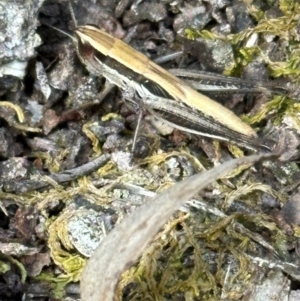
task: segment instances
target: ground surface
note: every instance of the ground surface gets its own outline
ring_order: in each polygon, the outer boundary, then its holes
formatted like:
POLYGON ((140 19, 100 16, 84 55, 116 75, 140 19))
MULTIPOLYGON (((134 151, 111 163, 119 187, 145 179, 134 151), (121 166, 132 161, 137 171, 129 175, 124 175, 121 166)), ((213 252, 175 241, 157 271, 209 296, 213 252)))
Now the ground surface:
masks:
MULTIPOLYGON (((100 104, 104 80, 90 75, 79 61, 71 40, 44 24, 51 25, 71 33, 74 28, 67 3, 60 1, 22 1, 15 4, 2 0, 0 4, 3 25, 0 29, 3 42, 0 48, 0 115, 1 119, 0 172, 0 300, 71 300, 79 298, 79 277, 86 262, 99 242, 127 215, 145 202, 151 202, 151 197, 202 170, 252 152, 235 146, 187 134, 159 123, 149 114, 144 115, 135 151, 131 150, 137 118, 136 112, 122 101, 120 91, 114 88, 100 104), (20 61, 29 63, 24 67, 20 61)), ((300 177, 298 144, 300 128, 298 94, 300 55, 300 6, 294 1, 213 1, 96 1, 83 0, 72 4, 78 24, 95 24, 119 39, 125 39, 135 48, 154 60, 167 54, 183 51, 181 55, 163 64, 164 69, 177 68, 214 72, 239 77, 260 87, 265 81, 269 93, 209 93, 212 97, 239 115, 256 130, 262 141, 271 141, 271 147, 283 153, 280 158, 259 163, 252 167, 242 167, 198 194, 195 199, 171 218, 142 256, 123 276, 117 294, 120 300, 299 300, 299 253, 300 195, 298 190, 300 177)))

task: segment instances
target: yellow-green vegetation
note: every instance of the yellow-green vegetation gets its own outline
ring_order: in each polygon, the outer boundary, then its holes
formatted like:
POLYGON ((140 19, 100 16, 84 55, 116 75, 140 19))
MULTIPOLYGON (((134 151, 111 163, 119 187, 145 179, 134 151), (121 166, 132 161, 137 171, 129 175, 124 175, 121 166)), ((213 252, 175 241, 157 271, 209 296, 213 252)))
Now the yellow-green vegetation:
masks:
POLYGON ((7 107, 13 109, 17 115, 19 122, 24 122, 24 115, 22 110, 19 106, 14 104, 11 102, 5 101, 1 101, 0 104, 0 106, 7 107))
MULTIPOLYGON (((243 67, 255 60, 266 64, 272 77, 276 78, 283 77, 288 79, 288 81, 297 85, 300 81, 300 36, 298 30, 298 26, 300 17, 300 2, 291 0, 279 0, 278 8, 280 12, 280 16, 276 18, 269 16, 268 12, 264 12, 260 9, 251 1, 244 1, 248 6, 248 10, 250 14, 257 22, 256 26, 242 31, 236 34, 225 36, 221 36, 206 30, 198 31, 190 30, 186 30, 186 36, 190 39, 195 39, 199 37, 206 39, 219 39, 230 43, 233 47, 235 55, 234 63, 225 70, 224 74, 232 76, 239 76, 243 67), (265 49, 261 39, 268 36, 276 38, 277 43, 275 51, 280 51, 280 57, 276 58, 272 58, 272 51, 265 49), (254 34, 257 41, 254 46, 247 46, 248 41, 254 34)), ((287 95, 282 96, 275 96, 256 113, 251 116, 243 116, 244 121, 253 124, 260 122, 269 115, 273 116, 274 125, 279 125, 286 116, 299 132, 299 126, 300 120, 298 103, 287 95)))
POLYGON ((79 255, 75 255, 71 253, 74 248, 71 242, 70 243, 69 235, 67 231, 67 227, 68 219, 75 213, 69 210, 64 212, 53 222, 51 224, 49 228, 49 237, 48 242, 52 257, 55 263, 64 271, 65 275, 62 275, 66 282, 74 281, 74 282, 78 281, 83 268, 85 265, 85 260, 79 255))
POLYGON ((297 31, 297 25, 299 21, 300 7, 299 3, 297 1, 283 0, 279 0, 279 8, 283 16, 276 18, 270 18, 267 13, 262 12, 261 10, 251 3, 248 4, 248 10, 251 16, 256 19, 257 23, 255 27, 247 29, 237 34, 227 36, 227 38, 232 44, 237 46, 237 53, 240 53, 241 58, 238 58, 237 63, 243 62, 243 64, 250 63, 254 55, 257 55, 268 64, 272 76, 277 77, 285 75, 290 75, 294 77, 293 79, 297 80, 299 73, 300 59, 298 54, 300 50, 299 43, 299 34, 297 31), (261 49, 260 45, 253 47, 246 47, 247 40, 254 34, 265 36, 270 35, 274 36, 278 39, 278 43, 284 54, 280 61, 273 62, 261 49))
MULTIPOLYGON (((123 289, 131 286, 129 300, 163 300, 164 296, 171 296, 175 299, 183 297, 187 300, 216 300, 221 296, 227 300, 237 300, 256 278, 257 269, 248 254, 255 254, 263 246, 273 253, 284 257, 285 236, 270 219, 258 210, 263 192, 284 200, 284 196, 273 191, 269 186, 255 182, 255 177, 245 182, 241 179, 237 188, 233 190, 220 183, 215 183, 213 189, 219 194, 225 210, 231 206, 235 200, 239 200, 254 212, 249 214, 234 214, 226 216, 220 211, 214 214, 206 210, 192 209, 191 213, 179 213, 169 221, 146 250, 139 262, 126 272, 122 278, 118 292, 118 300, 122 300, 123 289), (275 240, 270 245, 257 233, 263 231, 275 240)), ((111 161, 96 172, 103 179, 108 178, 112 180, 109 185, 98 188, 94 187, 89 177, 85 177, 73 183, 67 190, 59 186, 41 193, 33 192, 31 198, 42 212, 53 201, 58 200, 66 204, 66 209, 56 218, 51 218, 47 220, 48 236, 48 245, 52 259, 61 270, 61 274, 57 276, 42 273, 37 279, 51 282, 53 286, 53 294, 57 297, 61 296, 64 286, 71 281, 78 281, 86 259, 75 250, 71 243, 66 229, 67 221, 76 212, 70 206, 75 196, 81 195, 92 204, 97 204, 109 208, 114 198, 116 184, 133 184, 154 191, 161 191, 172 185, 174 181, 167 176, 168 170, 166 162, 174 158, 184 158, 191 161, 195 170, 202 170, 201 162, 186 151, 151 156, 141 162, 141 167, 125 173, 117 169, 111 161)), ((130 207, 132 195, 123 201, 130 207)), ((212 202, 210 208, 217 210, 216 204, 212 202)), ((239 170, 231 176, 233 177, 240 172, 239 170)), ((121 211, 119 218, 123 219, 121 211)))
POLYGON ((154 241, 145 251, 138 263, 124 274, 118 290, 120 301, 124 288, 134 285, 129 300, 163 300, 164 295, 174 299, 181 298, 188 300, 217 300, 221 297, 227 300, 238 300, 248 288, 252 286, 260 273, 248 254, 255 254, 263 246, 271 252, 288 260, 288 255, 286 251, 286 236, 269 217, 259 211, 258 202, 263 192, 281 198, 283 197, 271 189, 270 186, 259 183, 248 183, 229 193, 227 187, 225 193, 223 185, 216 185, 214 189, 220 189, 222 195, 228 195, 223 207, 230 207, 235 200, 240 200, 248 209, 252 208, 253 212, 249 214, 239 213, 221 217, 202 210, 188 214, 180 213, 166 224, 164 229, 157 236, 154 241), (274 241, 269 246, 257 232, 269 233, 274 241))
MULTIPOLYGON (((238 74, 241 66, 245 66, 255 58, 267 64, 271 76, 275 78, 282 77, 287 77, 290 82, 298 84, 300 79, 300 46, 299 33, 296 28, 299 22, 300 10, 300 5, 298 1, 283 0, 279 0, 279 8, 282 14, 279 18, 270 18, 267 13, 260 11, 255 5, 249 4, 248 7, 250 14, 256 19, 257 24, 254 28, 250 28, 239 33, 228 37, 228 39, 235 47, 237 55, 235 63, 230 69, 224 72, 229 75, 238 74), (262 36, 270 35, 276 37, 278 44, 276 47, 281 50, 281 57, 277 60, 271 59, 259 44, 253 47, 246 47, 246 41, 254 34, 258 34, 258 39, 262 36)), ((274 124, 279 125, 284 117, 289 117, 299 130, 299 105, 296 101, 291 99, 287 96, 275 96, 270 102, 262 106, 261 110, 254 115, 245 120, 252 124, 260 121, 270 114, 274 116, 274 124)))
POLYGON ((27 276, 27 272, 24 266, 21 262, 9 255, 3 254, 1 251, 0 254, 0 274, 3 274, 11 269, 11 266, 14 265, 18 268, 21 276, 21 282, 24 284, 27 276))
POLYGON ((285 236, 277 228, 275 224, 263 216, 232 215, 221 219, 217 219, 210 215, 194 214, 186 215, 181 213, 167 224, 163 230, 146 250, 137 265, 133 267, 124 274, 118 290, 118 300, 122 299, 124 288, 130 284, 134 287, 130 293, 129 300, 163 300, 164 296, 187 300, 217 300, 221 297, 227 300, 238 300, 248 288, 252 286, 259 274, 256 266, 247 254, 256 252, 259 247, 253 240, 259 241, 260 237, 254 235, 259 228, 265 228, 265 231, 272 231, 276 240, 274 244, 278 247, 278 252, 282 255, 280 248, 284 248, 285 236), (253 233, 249 232, 249 236, 238 232, 239 222, 245 224, 250 228, 252 227, 253 233))

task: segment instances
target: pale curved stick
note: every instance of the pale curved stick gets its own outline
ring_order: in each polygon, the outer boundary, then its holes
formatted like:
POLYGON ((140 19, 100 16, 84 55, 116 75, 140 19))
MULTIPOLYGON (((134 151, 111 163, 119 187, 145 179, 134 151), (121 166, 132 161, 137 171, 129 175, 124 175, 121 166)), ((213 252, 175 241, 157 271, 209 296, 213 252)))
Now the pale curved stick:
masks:
POLYGON ((117 284, 122 273, 134 263, 152 239, 167 221, 170 217, 180 206, 193 197, 194 194, 216 180, 224 176, 240 165, 250 164, 264 158, 268 158, 272 156, 271 154, 260 154, 231 160, 208 171, 193 176, 175 185, 145 204, 138 208, 113 229, 105 239, 99 245, 90 259, 81 276, 81 297, 82 301, 113 301, 117 284))

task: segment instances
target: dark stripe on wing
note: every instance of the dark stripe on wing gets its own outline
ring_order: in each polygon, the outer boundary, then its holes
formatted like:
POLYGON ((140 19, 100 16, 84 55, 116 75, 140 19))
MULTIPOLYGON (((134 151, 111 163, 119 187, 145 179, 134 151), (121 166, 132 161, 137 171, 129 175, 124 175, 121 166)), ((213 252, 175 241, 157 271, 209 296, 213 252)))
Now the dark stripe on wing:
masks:
POLYGON ((186 131, 191 130, 203 136, 208 136, 218 137, 220 140, 224 140, 256 151, 271 151, 268 147, 262 144, 258 138, 252 137, 247 136, 233 130, 224 127, 224 125, 220 123, 210 116, 208 116, 197 110, 197 112, 187 107, 181 108, 174 104, 173 109, 169 107, 169 110, 165 110, 164 107, 159 108, 151 109, 156 116, 161 118, 167 121, 172 124, 176 128, 179 124, 181 128, 186 129, 186 131), (174 112, 171 111, 174 109, 174 112))
POLYGON ((174 99, 160 84, 155 82, 148 79, 140 73, 138 73, 122 64, 116 60, 108 56, 103 55, 103 54, 95 49, 94 54, 96 57, 98 59, 110 68, 116 70, 121 74, 143 86, 152 94, 158 97, 160 97, 174 100, 174 99))

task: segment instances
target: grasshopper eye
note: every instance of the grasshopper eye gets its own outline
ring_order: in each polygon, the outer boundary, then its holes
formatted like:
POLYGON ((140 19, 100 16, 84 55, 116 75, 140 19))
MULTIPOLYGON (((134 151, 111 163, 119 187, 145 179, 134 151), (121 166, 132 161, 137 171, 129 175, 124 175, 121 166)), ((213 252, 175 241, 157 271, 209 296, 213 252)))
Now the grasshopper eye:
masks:
POLYGON ((77 49, 80 56, 84 59, 89 59, 89 58, 93 57, 94 53, 94 48, 90 45, 91 44, 87 41, 82 40, 75 32, 75 34, 77 42, 77 49))

